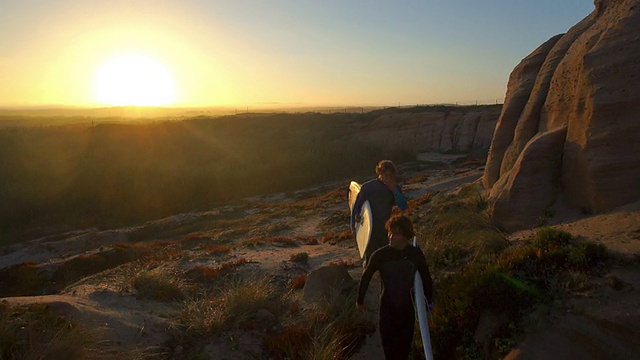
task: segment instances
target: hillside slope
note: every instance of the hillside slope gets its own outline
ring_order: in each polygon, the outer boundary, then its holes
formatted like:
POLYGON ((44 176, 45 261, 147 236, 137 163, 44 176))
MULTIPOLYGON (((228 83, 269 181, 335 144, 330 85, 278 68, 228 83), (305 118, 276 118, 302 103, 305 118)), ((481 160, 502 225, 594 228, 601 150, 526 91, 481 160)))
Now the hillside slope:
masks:
MULTIPOLYGON (((301 289, 290 288, 292 281, 323 265, 344 264, 354 279, 359 279, 361 272, 355 244, 349 236, 346 197, 346 181, 328 183, 301 191, 248 198, 203 212, 185 213, 144 223, 137 226, 107 230, 88 229, 42 238, 0 249, 0 280, 4 294, 1 303, 16 305, 35 303, 46 304, 55 311, 77 320, 89 328, 98 330, 103 341, 93 356, 105 358, 191 358, 190 345, 187 340, 177 341, 172 332, 190 300, 182 297, 178 301, 149 298, 134 282, 143 275, 162 274, 167 279, 182 279, 181 288, 188 289, 198 284, 198 271, 208 268, 243 273, 268 275, 272 282, 288 293, 279 304, 281 309, 261 309, 254 325, 237 327, 210 338, 199 356, 213 359, 278 358, 261 345, 265 332, 269 332, 277 314, 301 305, 301 289), (50 279, 47 283, 34 282, 30 288, 24 281, 18 284, 15 277, 21 267, 36 268, 39 275, 50 279), (96 266, 96 259, 110 259, 113 252, 129 260, 96 266), (303 253, 309 257, 305 262, 294 260, 303 253), (10 291, 31 296, 8 296, 10 291)), ((574 292, 532 312, 513 352, 506 357, 513 359, 552 359, 570 358, 595 359, 629 359, 640 354, 638 326, 640 302, 640 207, 629 207, 611 213, 589 217, 555 226, 583 239, 603 243, 611 252, 621 255, 611 267, 595 278, 575 277, 583 285, 574 287, 574 292)), ((457 162, 436 170, 426 163, 412 163, 403 165, 405 192, 414 201, 428 194, 454 192, 471 183, 478 183, 483 171, 482 164, 457 162)), ((370 333, 350 358, 357 359, 375 359, 380 349, 377 333, 370 333)), ((376 316, 375 289, 370 289, 368 318, 373 322, 376 316)), ((509 238, 512 243, 530 241, 533 231, 512 234, 509 238)), ((418 205, 416 221, 420 222, 425 205, 418 205)))

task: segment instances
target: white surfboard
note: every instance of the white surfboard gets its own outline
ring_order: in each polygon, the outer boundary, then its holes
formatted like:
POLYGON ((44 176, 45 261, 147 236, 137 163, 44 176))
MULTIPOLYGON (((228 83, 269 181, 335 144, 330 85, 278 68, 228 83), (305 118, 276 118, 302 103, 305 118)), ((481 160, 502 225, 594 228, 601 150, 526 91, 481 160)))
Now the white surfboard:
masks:
MULTIPOLYGON (((356 241, 361 259, 363 257, 371 236, 372 226, 372 214, 369 201, 365 201, 360 210, 360 221, 355 225, 356 237, 356 241)), ((348 200, 351 213, 355 204, 356 197, 360 190, 361 186, 356 181, 351 181, 349 188, 349 198, 348 200)))
MULTIPOLYGON (((414 277, 414 295, 416 311, 418 319, 423 347, 424 352, 427 360, 433 360, 432 350, 428 322, 428 311, 424 291, 422 279, 419 272, 416 270, 414 277)), ((415 236, 413 240, 413 246, 418 246, 415 236)))

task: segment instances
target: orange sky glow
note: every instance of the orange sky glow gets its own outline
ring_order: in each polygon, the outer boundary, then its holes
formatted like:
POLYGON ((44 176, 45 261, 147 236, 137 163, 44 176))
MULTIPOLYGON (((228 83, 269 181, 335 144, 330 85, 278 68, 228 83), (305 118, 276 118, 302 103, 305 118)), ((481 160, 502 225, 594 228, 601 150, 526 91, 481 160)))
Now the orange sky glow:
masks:
POLYGON ((585 0, 542 1, 531 4, 501 0, 487 2, 424 0, 398 4, 381 0, 364 3, 333 0, 319 2, 238 0, 229 2, 148 0, 81 1, 55 0, 44 2, 9 0, 3 3, 0 13, 0 63, 0 107, 57 105, 72 106, 146 105, 183 107, 226 106, 252 106, 395 105, 467 102, 495 103, 503 100, 509 73, 521 59, 550 37, 564 31, 591 12, 593 3, 585 0))

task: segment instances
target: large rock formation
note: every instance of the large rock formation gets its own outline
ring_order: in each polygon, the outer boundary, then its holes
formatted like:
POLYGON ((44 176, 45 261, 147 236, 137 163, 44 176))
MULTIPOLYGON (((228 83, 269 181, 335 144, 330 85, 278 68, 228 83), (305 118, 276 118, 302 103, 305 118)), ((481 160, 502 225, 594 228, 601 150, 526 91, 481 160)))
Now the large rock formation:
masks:
POLYGON ((442 109, 427 109, 421 112, 407 113, 393 113, 379 116, 358 133, 358 137, 391 148, 403 148, 415 152, 445 152, 452 151, 466 153, 477 149, 488 148, 500 113, 501 105, 492 105, 490 106, 466 107, 447 106, 442 109))
POLYGON ((565 34, 553 37, 524 59, 513 71, 509 80, 505 101, 493 138, 483 179, 484 186, 491 190, 492 214, 496 223, 508 231, 532 225, 555 201, 558 194, 564 194, 570 203, 588 213, 603 212, 640 199, 640 111, 640 0, 597 0, 595 10, 565 34), (565 134, 563 139, 558 144, 558 134, 565 134))

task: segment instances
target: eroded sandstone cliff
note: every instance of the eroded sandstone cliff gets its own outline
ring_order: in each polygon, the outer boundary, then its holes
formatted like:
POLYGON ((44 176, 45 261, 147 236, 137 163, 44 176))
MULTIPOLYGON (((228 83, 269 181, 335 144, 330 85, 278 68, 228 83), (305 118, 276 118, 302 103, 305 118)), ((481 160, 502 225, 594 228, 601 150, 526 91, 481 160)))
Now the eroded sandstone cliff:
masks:
POLYGON ((513 70, 508 83, 505 103, 498 121, 487 160, 483 181, 485 187, 490 190, 491 211, 495 222, 507 230, 514 230, 535 224, 555 202, 560 194, 567 198, 571 205, 587 213, 603 212, 640 199, 640 47, 640 0, 597 0, 595 10, 566 33, 553 37, 529 55, 513 70))
POLYGON ((385 114, 377 117, 358 132, 358 138, 384 145, 389 148, 403 148, 413 152, 454 152, 467 153, 473 150, 488 148, 500 113, 501 105, 490 105, 486 106, 466 107, 444 106, 440 109, 430 108, 415 112, 385 114))

